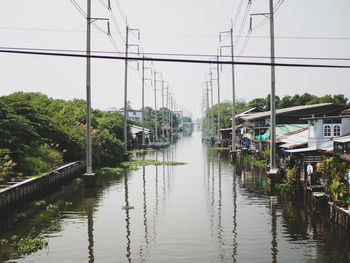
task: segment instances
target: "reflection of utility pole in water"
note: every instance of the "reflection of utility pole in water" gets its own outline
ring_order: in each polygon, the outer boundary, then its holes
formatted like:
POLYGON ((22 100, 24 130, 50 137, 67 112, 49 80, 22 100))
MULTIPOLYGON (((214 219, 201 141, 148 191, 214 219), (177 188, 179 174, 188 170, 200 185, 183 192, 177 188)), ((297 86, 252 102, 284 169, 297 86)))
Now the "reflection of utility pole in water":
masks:
POLYGON ((276 204, 272 203, 271 204, 271 216, 272 222, 271 226, 272 228, 271 230, 272 234, 271 249, 272 259, 272 263, 277 263, 278 250, 277 247, 277 223, 276 208, 276 204))
POLYGON ((128 178, 127 171, 125 168, 124 173, 124 180, 125 198, 125 202, 126 210, 125 208, 126 216, 126 220, 125 218, 126 224, 126 235, 127 243, 126 252, 126 256, 128 260, 128 262, 131 262, 131 241, 130 237, 131 233, 130 228, 130 212, 128 208, 129 207, 128 192, 128 178))
POLYGON ((237 242, 237 195, 236 176, 236 164, 233 164, 232 169, 233 167, 233 184, 232 188, 233 198, 233 238, 233 252, 232 254, 233 262, 236 262, 237 250, 238 245, 237 242))
MULTIPOLYGON (((143 166, 143 203, 144 201, 143 208, 143 214, 144 222, 143 220, 144 228, 144 236, 146 245, 145 246, 147 250, 149 244, 148 235, 148 230, 147 213, 147 204, 146 199, 147 201, 146 194, 146 185, 145 170, 145 166, 143 166)), ((144 262, 145 260, 142 253, 143 249, 141 247, 140 255, 141 253, 141 261, 144 262)), ((143 160, 145 160, 145 156, 143 154, 143 160)))
POLYGON ((88 255, 89 261, 89 263, 93 263, 94 261, 94 249, 93 251, 94 245, 94 241, 93 230, 94 232, 93 223, 94 225, 93 216, 93 202, 95 195, 96 197, 95 188, 86 188, 85 191, 87 192, 85 192, 87 200, 87 204, 88 222, 88 251, 89 257, 88 255))
POLYGON ((224 257, 225 253, 224 251, 223 234, 222 221, 221 223, 222 217, 222 196, 221 177, 221 156, 219 152, 218 157, 218 176, 219 180, 218 185, 218 227, 218 236, 219 246, 220 252, 219 250, 221 261, 222 262, 224 262, 224 257))
MULTIPOLYGON (((158 216, 158 208, 159 204, 158 191, 158 166, 155 167, 156 171, 155 188, 155 208, 153 224, 153 241, 156 240, 156 227, 158 216)), ((156 150, 156 161, 158 161, 158 157, 157 152, 156 150)))
MULTIPOLYGON (((166 196, 165 198, 166 191, 166 187, 165 172, 165 165, 163 164, 163 206, 165 206, 165 202, 166 200, 165 201, 166 196)), ((165 153, 163 149, 163 163, 165 162, 165 153)))

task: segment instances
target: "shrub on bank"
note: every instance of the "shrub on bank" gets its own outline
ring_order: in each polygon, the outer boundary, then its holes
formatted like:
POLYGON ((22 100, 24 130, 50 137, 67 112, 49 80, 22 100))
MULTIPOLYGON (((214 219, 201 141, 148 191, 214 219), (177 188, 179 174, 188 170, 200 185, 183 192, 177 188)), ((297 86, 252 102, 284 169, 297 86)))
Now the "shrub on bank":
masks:
MULTIPOLYGON (((85 100, 75 100, 69 101, 55 100, 40 93, 29 93, 17 92, 10 95, 0 97, 0 183, 7 181, 18 175, 31 176, 47 172, 64 163, 70 162, 85 158, 86 141, 85 106, 85 100)), ((107 113, 97 110, 92 110, 92 128, 93 160, 94 166, 116 166, 121 162, 123 149, 122 144, 123 118, 120 112, 107 113)))

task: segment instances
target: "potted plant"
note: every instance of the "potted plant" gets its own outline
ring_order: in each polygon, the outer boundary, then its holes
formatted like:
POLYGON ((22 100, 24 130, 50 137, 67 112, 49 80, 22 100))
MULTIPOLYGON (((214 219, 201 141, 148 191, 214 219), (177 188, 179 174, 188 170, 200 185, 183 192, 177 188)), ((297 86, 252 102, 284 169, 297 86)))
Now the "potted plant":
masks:
POLYGON ((330 188, 333 200, 333 204, 337 206, 341 206, 342 204, 342 200, 338 199, 340 198, 340 193, 343 196, 341 184, 338 180, 334 180, 332 184, 331 183, 330 188))

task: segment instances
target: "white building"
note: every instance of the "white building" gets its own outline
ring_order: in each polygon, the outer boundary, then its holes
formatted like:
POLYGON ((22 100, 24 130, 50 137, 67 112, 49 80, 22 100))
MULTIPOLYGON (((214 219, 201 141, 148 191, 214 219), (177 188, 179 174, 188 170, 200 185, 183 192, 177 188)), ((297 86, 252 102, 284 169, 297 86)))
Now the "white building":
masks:
MULTIPOLYGON (((133 120, 136 121, 137 121, 141 122, 142 120, 142 110, 138 110, 128 109, 128 117, 133 120)), ((120 109, 121 112, 124 116, 124 109, 120 109)))

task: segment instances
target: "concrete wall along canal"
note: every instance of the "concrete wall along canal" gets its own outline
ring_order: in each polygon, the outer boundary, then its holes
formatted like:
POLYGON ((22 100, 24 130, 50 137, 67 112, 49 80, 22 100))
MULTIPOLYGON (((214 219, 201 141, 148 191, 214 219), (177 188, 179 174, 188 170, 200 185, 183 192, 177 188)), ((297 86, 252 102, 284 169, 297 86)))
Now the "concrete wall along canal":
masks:
POLYGON ((85 166, 85 161, 76 161, 78 162, 73 162, 60 167, 54 170, 50 173, 41 177, 33 178, 19 178, 13 182, 9 182, 4 185, 0 185, 0 211, 16 207, 22 203, 26 200, 32 198, 39 193, 44 192, 57 185, 65 181, 70 178, 78 172, 83 170, 85 166))

